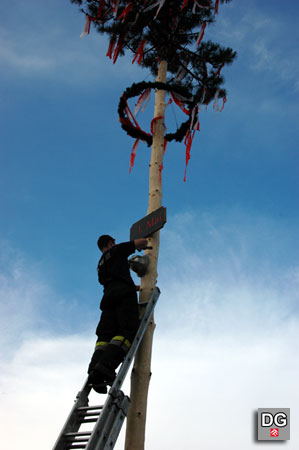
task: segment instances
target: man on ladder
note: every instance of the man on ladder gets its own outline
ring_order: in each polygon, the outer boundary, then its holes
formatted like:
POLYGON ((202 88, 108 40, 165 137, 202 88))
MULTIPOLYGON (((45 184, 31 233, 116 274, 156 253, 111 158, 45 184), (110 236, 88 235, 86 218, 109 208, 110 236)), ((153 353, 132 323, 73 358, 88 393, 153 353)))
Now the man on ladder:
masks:
POLYGON ((123 360, 131 345, 139 325, 137 293, 139 286, 135 286, 133 279, 131 278, 129 266, 128 257, 137 250, 141 250, 147 248, 148 240, 143 238, 118 244, 115 244, 115 239, 108 235, 103 235, 99 237, 97 244, 102 253, 102 256, 98 264, 98 280, 104 287, 104 291, 100 306, 102 312, 100 320, 96 330, 97 340, 95 349, 88 368, 89 380, 94 390, 99 393, 107 393, 107 384, 112 384, 116 375, 115 370, 123 360))

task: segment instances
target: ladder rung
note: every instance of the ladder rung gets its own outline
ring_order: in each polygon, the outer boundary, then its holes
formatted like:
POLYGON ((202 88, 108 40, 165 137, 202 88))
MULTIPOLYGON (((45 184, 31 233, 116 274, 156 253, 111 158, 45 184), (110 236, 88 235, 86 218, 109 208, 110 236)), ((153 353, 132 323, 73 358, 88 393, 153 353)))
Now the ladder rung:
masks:
POLYGON ((98 416, 100 415, 100 411, 96 411, 94 412, 86 413, 82 414, 82 416, 87 417, 93 417, 98 416))
POLYGON ((82 424, 85 423, 93 423, 97 422, 98 418, 93 418, 95 419, 86 419, 82 420, 82 424))
POLYGON ((85 449, 91 435, 91 432, 71 432, 65 434, 66 443, 67 447, 69 450, 76 449, 85 449))
POLYGON ((84 411, 99 410, 103 409, 103 405, 99 405, 97 406, 90 406, 80 407, 76 409, 79 411, 84 411))
POLYGON ((69 432, 64 435, 66 437, 77 437, 90 436, 91 434, 90 430, 85 432, 69 432))
POLYGON ((77 445, 73 445, 70 447, 68 447, 68 450, 79 449, 84 449, 86 448, 86 444, 79 444, 77 445))

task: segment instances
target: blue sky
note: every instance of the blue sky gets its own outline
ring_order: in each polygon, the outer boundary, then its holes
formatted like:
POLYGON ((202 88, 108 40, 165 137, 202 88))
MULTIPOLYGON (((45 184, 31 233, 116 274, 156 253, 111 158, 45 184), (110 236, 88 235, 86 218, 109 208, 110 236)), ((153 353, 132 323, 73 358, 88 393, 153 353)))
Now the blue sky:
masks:
MULTIPOLYGON (((168 221, 161 235, 158 285, 162 292, 157 309, 147 437, 147 449, 182 449, 188 428, 189 449, 204 444, 204 450, 233 449, 254 448, 252 414, 259 407, 290 407, 294 418, 298 416, 298 394, 294 393, 299 371, 297 358, 299 329, 298 306, 298 120, 299 64, 297 19, 299 8, 295 1, 286 2, 235 1, 228 5, 221 5, 216 23, 206 29, 206 37, 236 50, 239 56, 233 65, 224 69, 228 100, 222 113, 214 113, 212 106, 201 112, 201 130, 194 139, 187 176, 184 184, 185 153, 184 144, 170 144, 165 155, 163 175, 163 204, 167 207, 168 221), (214 434, 212 413, 226 443, 214 434), (179 404, 186 410, 186 417, 178 419, 179 404), (194 385, 197 399, 194 406, 194 385)), ((150 80, 148 72, 131 63, 132 55, 119 59, 115 65, 105 57, 108 41, 93 30, 87 38, 79 39, 85 20, 74 5, 56 0, 49 2, 2 0, 0 26, 1 199, 0 248, 1 341, 0 360, 0 419, 8 431, 17 426, 27 437, 21 448, 32 450, 51 447, 81 384, 92 349, 101 291, 96 278, 96 266, 99 255, 95 242, 101 233, 111 233, 119 241, 128 240, 130 225, 145 215, 147 210, 149 149, 140 143, 132 172, 129 176, 130 154, 133 142, 120 128, 116 111, 121 93, 135 81, 150 80), (32 419, 31 413, 45 404, 49 406, 45 416, 32 419)), ((166 119, 167 128, 171 131, 182 118, 178 110, 170 109, 166 119)), ((17 435, 5 441, 6 450, 14 450, 20 443, 17 435)), ((290 450, 299 447, 295 429, 287 445, 290 450)), ((151 103, 140 123, 149 130, 151 103)))

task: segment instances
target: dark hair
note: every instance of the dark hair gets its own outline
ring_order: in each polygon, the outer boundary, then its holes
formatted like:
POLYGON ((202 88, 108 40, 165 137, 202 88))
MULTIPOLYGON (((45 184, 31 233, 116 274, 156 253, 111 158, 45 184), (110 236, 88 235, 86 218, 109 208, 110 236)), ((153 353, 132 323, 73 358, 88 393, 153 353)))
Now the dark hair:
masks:
POLYGON ((98 246, 101 251, 102 251, 103 248, 107 246, 110 241, 113 241, 114 244, 115 240, 115 239, 109 235, 101 235, 98 240, 97 243, 98 246))

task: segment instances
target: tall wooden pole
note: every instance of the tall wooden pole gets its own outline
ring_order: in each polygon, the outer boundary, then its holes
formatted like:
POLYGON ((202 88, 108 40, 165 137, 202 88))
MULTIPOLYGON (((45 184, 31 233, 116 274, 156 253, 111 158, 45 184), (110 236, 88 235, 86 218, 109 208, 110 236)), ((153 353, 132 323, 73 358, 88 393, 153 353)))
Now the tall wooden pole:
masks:
MULTIPOLYGON (((125 446, 125 450, 144 450, 148 390, 151 374, 151 359, 153 335, 155 327, 154 317, 152 317, 135 358, 134 365, 131 376, 131 404, 128 413, 125 446)), ((165 130, 164 122, 165 110, 165 91, 157 90, 155 94, 155 99, 154 118, 163 117, 154 121, 154 130, 150 164, 149 169, 149 187, 148 214, 157 209, 162 205, 162 184, 160 178, 160 168, 163 161, 164 140, 165 130)), ((141 280, 141 286, 139 299, 141 303, 148 301, 156 284, 157 278, 157 268, 159 248, 159 230, 149 238, 149 246, 152 246, 152 250, 146 252, 150 255, 150 261, 147 274, 141 280)), ((167 70, 167 61, 161 61, 159 65, 158 75, 155 81, 166 82, 167 70)))

